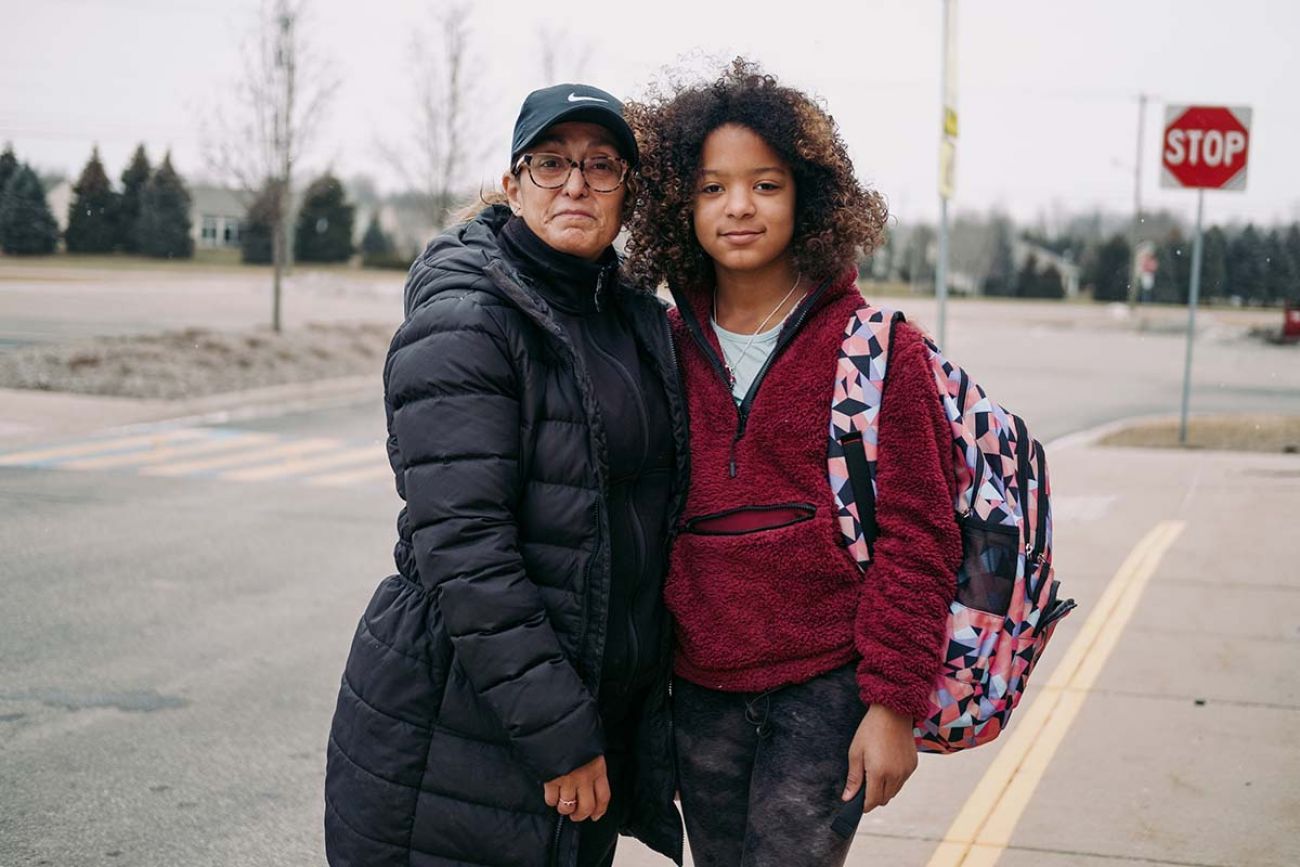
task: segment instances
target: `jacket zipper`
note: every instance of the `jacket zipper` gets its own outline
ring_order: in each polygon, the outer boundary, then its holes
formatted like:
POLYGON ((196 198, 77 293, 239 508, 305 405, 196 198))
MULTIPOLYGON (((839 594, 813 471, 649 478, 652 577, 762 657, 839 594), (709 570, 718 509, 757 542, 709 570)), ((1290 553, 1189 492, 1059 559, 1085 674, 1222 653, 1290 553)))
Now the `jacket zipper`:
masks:
MULTIPOLYGON (((552 317, 543 313, 534 300, 516 281, 506 274, 502 265, 492 262, 485 267, 484 272, 515 301, 518 307, 564 348, 573 361, 580 392, 594 403, 595 399, 590 386, 590 379, 579 353, 562 328, 552 317)), ((605 543, 604 525, 608 518, 599 505, 608 501, 609 490, 607 474, 608 456, 603 444, 603 424, 597 415, 590 418, 592 435, 590 439, 595 456, 593 467, 600 496, 596 504, 595 537, 594 552, 585 572, 585 584, 589 589, 597 555, 605 543)), ((582 650, 586 648, 591 618, 590 606, 585 606, 580 632, 581 647, 575 666, 581 679, 582 650)), ((584 681, 594 699, 598 699, 602 665, 597 665, 584 681)), ((598 660, 603 664, 604 644, 602 640, 598 660)), ((605 573, 607 583, 611 576, 612 562, 605 573)), ((604 616, 608 617, 607 607, 604 616)))
MULTIPOLYGON (((521 309, 563 345, 570 354, 576 358, 577 352, 555 322, 542 315, 530 298, 510 279, 497 268, 488 267, 487 272, 508 295, 524 295, 515 299, 521 309)), ((679 405, 685 411, 683 403, 684 388, 670 328, 665 317, 663 323, 674 374, 677 378, 679 405)), ((549 862, 558 867, 560 845, 564 824, 563 817, 557 816, 555 831, 552 838, 549 862)), ((669 545, 675 533, 676 518, 683 512, 686 492, 684 488, 678 492, 674 506, 675 514, 669 528, 669 545)), ((602 454, 598 454, 596 472, 602 500, 608 499, 607 480, 601 466, 602 454)), ((604 534, 597 510, 595 550, 599 551, 603 543, 604 534)), ((589 686, 594 698, 598 698, 601 678, 598 670, 591 679, 589 686)), ((682 443, 674 443, 681 454, 679 460, 689 460, 689 451, 681 448, 682 443)), ((682 831, 679 824, 676 833, 678 848, 684 847, 682 831)), ((669 714, 669 736, 673 738, 673 720, 669 714)), ((584 619, 582 630, 584 638, 587 633, 587 623, 584 619)), ((671 697, 671 673, 670 669, 668 688, 671 697)), ((594 564, 588 568, 588 577, 594 564)))
MULTIPOLYGON (((749 413, 761 385, 771 367, 780 354, 792 341, 820 297, 830 284, 832 278, 828 278, 802 302, 800 314, 793 324, 785 327, 777 344, 759 371, 745 396, 737 407, 737 428, 731 442, 728 468, 729 478, 736 478, 738 474, 738 464, 736 454, 737 445, 745 434, 749 413)), ((686 320, 692 336, 719 377, 728 395, 732 396, 732 387, 725 368, 704 337, 702 329, 692 313, 686 320)))
POLYGON ((555 827, 555 831, 552 838, 548 863, 552 867, 558 867, 559 863, 559 857, 560 841, 564 820, 563 816, 557 816, 555 827))

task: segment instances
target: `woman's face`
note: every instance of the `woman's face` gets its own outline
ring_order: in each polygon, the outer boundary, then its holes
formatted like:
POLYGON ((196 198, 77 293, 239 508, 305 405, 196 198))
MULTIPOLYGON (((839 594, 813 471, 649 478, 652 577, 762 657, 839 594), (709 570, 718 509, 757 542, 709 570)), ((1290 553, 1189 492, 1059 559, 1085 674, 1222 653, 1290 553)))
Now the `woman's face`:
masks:
MULTIPOLYGON (((508 172, 502 179, 512 211, 521 216, 532 231, 553 249, 589 260, 598 259, 620 231, 626 184, 611 192, 596 192, 588 185, 580 172, 574 167, 563 186, 557 189, 543 189, 533 182, 525 166, 517 175, 508 172)), ((600 156, 621 157, 610 133, 601 125, 585 122, 563 122, 550 127, 529 147, 526 153, 553 153, 568 157, 575 162, 600 156)))
POLYGON ((741 272, 759 270, 790 258, 793 234, 796 198, 795 182, 789 167, 758 134, 739 124, 726 124, 712 131, 704 141, 693 203, 694 226, 697 239, 719 270, 741 272))

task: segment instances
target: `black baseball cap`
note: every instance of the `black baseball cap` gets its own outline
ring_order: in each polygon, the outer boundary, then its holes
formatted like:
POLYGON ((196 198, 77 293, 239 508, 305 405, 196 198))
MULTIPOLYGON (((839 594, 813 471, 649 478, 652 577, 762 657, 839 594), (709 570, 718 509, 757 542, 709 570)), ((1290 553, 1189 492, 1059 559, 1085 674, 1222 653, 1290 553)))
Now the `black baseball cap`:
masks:
POLYGON ((533 91, 524 100, 514 127, 511 150, 511 163, 548 128, 563 121, 583 121, 598 124, 612 133, 623 157, 633 166, 638 163, 638 149, 631 129, 623 117, 623 103, 607 92, 589 85, 565 83, 533 91))

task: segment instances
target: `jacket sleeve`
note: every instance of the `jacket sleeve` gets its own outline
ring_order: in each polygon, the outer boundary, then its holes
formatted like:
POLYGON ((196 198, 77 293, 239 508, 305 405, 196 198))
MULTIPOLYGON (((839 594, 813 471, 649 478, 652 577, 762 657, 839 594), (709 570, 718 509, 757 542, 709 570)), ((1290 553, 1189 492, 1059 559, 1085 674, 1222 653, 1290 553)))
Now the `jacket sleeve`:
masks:
POLYGON ((896 326, 882 402, 878 441, 877 486, 877 519, 879 534, 865 579, 856 618, 856 644, 861 657, 857 672, 861 696, 866 704, 878 703, 913 717, 924 715, 933 681, 938 672, 949 606, 955 595, 955 574, 962 557, 960 532, 954 512, 953 444, 920 332, 904 322, 896 326))
POLYGON ((595 700, 563 653, 536 585, 528 578, 519 549, 515 512, 520 494, 520 418, 516 368, 503 326, 474 296, 450 291, 415 309, 395 337, 385 369, 385 387, 400 464, 414 557, 422 585, 434 594, 458 662, 476 693, 502 725, 522 761, 544 781, 569 772, 603 753, 603 737, 595 700))

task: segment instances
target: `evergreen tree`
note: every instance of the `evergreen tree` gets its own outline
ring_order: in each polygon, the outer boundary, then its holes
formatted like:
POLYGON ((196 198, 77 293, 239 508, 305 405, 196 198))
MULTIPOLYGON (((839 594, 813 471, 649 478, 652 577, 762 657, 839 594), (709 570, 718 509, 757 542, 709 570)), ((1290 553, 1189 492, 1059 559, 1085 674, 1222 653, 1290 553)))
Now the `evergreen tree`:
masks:
POLYGON ((1294 303, 1300 302, 1300 223, 1293 223, 1288 230, 1284 240, 1284 245, 1296 270, 1296 278, 1284 296, 1284 300, 1294 303))
POLYGON ((172 166, 169 153, 164 158, 144 189, 140 202, 140 213, 136 229, 141 253, 157 258, 190 258, 193 254, 190 213, 191 199, 182 179, 172 166))
POLYGON ((0 248, 5 254, 18 255, 49 254, 55 251, 58 239, 58 225, 48 206, 43 188, 37 175, 26 163, 17 167, 0 197, 0 248))
POLYGON ((362 264, 366 267, 399 267, 404 267, 408 264, 404 258, 397 255, 392 239, 384 232, 378 218, 378 213, 373 213, 361 242, 362 264))
POLYGON ((268 180, 247 208, 241 227, 241 261, 246 264, 271 264, 273 260, 273 230, 279 211, 279 199, 277 181, 268 180))
POLYGON ((117 246, 125 252, 136 253, 141 249, 136 233, 141 211, 141 198, 152 174, 152 169, 143 144, 139 144, 121 177, 122 191, 120 195, 117 225, 117 246))
POLYGON ((1217 225, 1204 232, 1203 241, 1201 281, 1201 297, 1206 298, 1223 298, 1226 294, 1226 269, 1227 241, 1225 233, 1217 225))
POLYGON ((1155 285, 1153 289, 1153 300, 1160 302, 1186 304, 1189 296, 1190 274, 1191 244, 1184 239, 1180 229, 1175 225, 1157 249, 1158 266, 1155 285))
POLYGON ((1265 255, 1264 244, 1257 230, 1249 223, 1246 228, 1229 243, 1227 259, 1228 284, 1230 293, 1241 297, 1247 301, 1257 303, 1263 300, 1265 293, 1265 255))
POLYGON ((96 147, 73 189, 74 197, 69 206, 68 221, 65 238, 67 252, 98 253, 113 252, 117 238, 117 199, 101 161, 96 147))
POLYGON ((1117 234, 1097 248, 1090 258, 1083 277, 1084 282, 1092 286, 1094 301, 1123 301, 1127 299, 1131 264, 1131 249, 1127 240, 1123 235, 1117 234))
POLYGON ((346 202, 346 194, 340 181, 329 172, 312 181, 306 190, 296 223, 294 246, 294 255, 297 260, 307 262, 339 262, 348 260, 353 252, 352 239, 355 207, 346 202))
POLYGON ((1300 277, 1298 263, 1293 260, 1283 235, 1279 229, 1273 229, 1266 238, 1266 272, 1265 277, 1266 299, 1269 304, 1280 303, 1294 296, 1296 283, 1300 277))
POLYGON ((1023 298, 1033 297, 1037 289, 1038 275, 1038 259, 1034 253, 1029 253, 1017 275, 1012 295, 1016 297, 1023 298))
POLYGON ((1052 263, 1039 273, 1034 284, 1034 297, 1038 298, 1058 300, 1064 298, 1064 287, 1060 270, 1052 263))
POLYGON ((993 254, 989 269, 984 280, 983 291, 986 295, 1003 296, 1012 294, 1014 290, 1015 276, 1014 256, 1012 246, 1012 227, 1009 217, 1003 214, 994 214, 991 220, 993 254))
POLYGON ((7 182, 13 177, 18 167, 18 163, 11 143, 7 143, 5 149, 0 155, 0 195, 2 195, 7 182))

